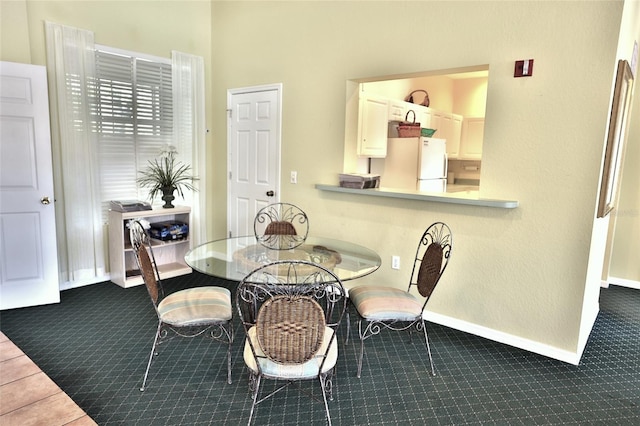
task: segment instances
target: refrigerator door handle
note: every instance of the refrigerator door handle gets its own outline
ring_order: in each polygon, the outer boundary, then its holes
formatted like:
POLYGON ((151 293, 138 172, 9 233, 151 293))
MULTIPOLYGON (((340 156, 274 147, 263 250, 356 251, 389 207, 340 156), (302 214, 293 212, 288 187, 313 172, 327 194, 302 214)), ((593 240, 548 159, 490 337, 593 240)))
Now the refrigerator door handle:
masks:
POLYGON ((448 174, 448 155, 446 152, 444 155, 444 178, 447 178, 448 174))

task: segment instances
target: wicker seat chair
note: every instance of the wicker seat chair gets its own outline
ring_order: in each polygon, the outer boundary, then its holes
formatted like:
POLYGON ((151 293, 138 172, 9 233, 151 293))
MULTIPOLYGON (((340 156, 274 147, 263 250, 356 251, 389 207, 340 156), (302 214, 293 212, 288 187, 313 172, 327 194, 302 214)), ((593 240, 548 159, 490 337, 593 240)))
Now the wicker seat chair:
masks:
POLYGON ((159 345, 177 336, 190 338, 202 335, 227 344, 227 382, 231 384, 231 349, 233 338, 231 294, 227 288, 211 286, 197 287, 181 290, 165 296, 148 235, 142 224, 138 221, 133 221, 128 224, 130 228, 130 238, 135 256, 144 281, 158 318, 158 325, 150 355, 140 391, 144 391, 152 362, 159 345))
POLYGON ((244 361, 249 371, 249 386, 252 393, 252 404, 248 422, 250 425, 257 405, 291 384, 297 384, 301 381, 319 379, 327 421, 331 424, 328 401, 333 399, 333 377, 338 355, 338 346, 336 336, 337 329, 345 313, 347 300, 344 288, 338 277, 320 265, 304 261, 285 260, 272 263, 258 268, 245 277, 238 286, 236 297, 236 305, 245 330, 244 361), (277 380, 275 389, 260 397, 261 384, 264 379, 277 380))
POLYGON ((257 240, 263 245, 272 249, 285 250, 291 249, 303 244, 307 237, 309 229, 309 222, 306 213, 298 207, 292 204, 286 203, 275 203, 266 206, 259 210, 254 219, 254 232, 257 240))
POLYGON ((435 370, 432 358, 424 316, 425 308, 449 261, 452 248, 452 236, 450 228, 442 222, 436 222, 427 228, 419 242, 407 291, 394 287, 370 285, 352 287, 349 292, 349 297, 359 317, 358 326, 360 342, 360 350, 357 369, 357 377, 361 376, 365 340, 379 333, 385 328, 390 330, 397 331, 410 330, 413 326, 418 331, 423 332, 432 372, 435 376, 435 370), (412 287, 416 287, 421 298, 411 293, 412 287))

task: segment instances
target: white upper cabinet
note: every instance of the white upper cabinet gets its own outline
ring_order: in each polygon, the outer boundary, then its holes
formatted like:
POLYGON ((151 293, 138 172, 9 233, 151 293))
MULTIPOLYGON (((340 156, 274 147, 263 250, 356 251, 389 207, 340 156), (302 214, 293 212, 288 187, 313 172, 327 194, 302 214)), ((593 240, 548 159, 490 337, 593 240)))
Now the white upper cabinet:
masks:
POLYGON ((456 158, 460 155, 461 136, 462 132, 463 116, 456 114, 450 114, 450 119, 448 123, 449 124, 447 142, 447 153, 450 158, 456 158))
POLYGON ((434 137, 446 139, 446 146, 448 158, 456 159, 459 155, 460 144, 461 138, 463 117, 459 115, 435 110, 432 110, 431 123, 430 129, 431 128, 436 130, 434 137))
POLYGON ((388 115, 388 121, 404 121, 407 111, 407 103, 403 101, 395 100, 389 100, 388 115))
POLYGON ((436 133, 440 134, 436 137, 447 139, 447 143, 449 143, 451 138, 452 128, 452 117, 450 113, 446 113, 442 112, 443 113, 438 113, 441 115, 440 122, 440 127, 436 133))
POLYGON ((465 117, 463 123, 462 134, 459 158, 464 159, 470 159, 479 160, 482 156, 482 150, 484 131, 484 124, 485 120, 484 117, 465 117))
POLYGON ((446 138, 446 129, 443 129, 443 122, 442 118, 443 114, 441 111, 431 110, 430 124, 429 128, 437 130, 433 137, 442 138, 446 138))
POLYGON ((361 92, 359 98, 357 153, 359 157, 382 158, 386 157, 387 151, 388 126, 389 121, 413 121, 413 114, 406 114, 410 111, 415 112, 415 121, 423 128, 437 129, 434 137, 446 139, 448 157, 452 159, 462 158, 481 159, 482 138, 484 122, 484 118, 463 119, 461 115, 441 111, 428 107, 399 100, 390 99, 383 96, 361 92), (462 144, 465 134, 468 139, 462 144))
POLYGON ((359 100, 358 125, 357 152, 359 156, 377 158, 382 158, 386 156, 387 148, 388 125, 389 101, 382 97, 371 95, 361 94, 359 100))
POLYGON ((414 105, 410 108, 415 111, 416 115, 416 122, 420 122, 421 128, 434 128, 431 126, 432 118, 432 111, 430 108, 419 105, 414 105))

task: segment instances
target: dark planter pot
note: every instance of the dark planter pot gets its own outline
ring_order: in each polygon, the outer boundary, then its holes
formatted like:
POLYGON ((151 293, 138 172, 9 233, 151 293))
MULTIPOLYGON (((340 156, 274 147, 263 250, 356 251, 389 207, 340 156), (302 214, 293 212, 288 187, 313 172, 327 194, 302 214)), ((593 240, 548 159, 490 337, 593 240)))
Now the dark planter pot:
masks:
POLYGON ((172 208, 176 207, 172 204, 172 201, 176 198, 173 194, 175 190, 175 187, 165 187, 161 189, 163 193, 162 200, 166 203, 161 207, 166 208, 172 208))

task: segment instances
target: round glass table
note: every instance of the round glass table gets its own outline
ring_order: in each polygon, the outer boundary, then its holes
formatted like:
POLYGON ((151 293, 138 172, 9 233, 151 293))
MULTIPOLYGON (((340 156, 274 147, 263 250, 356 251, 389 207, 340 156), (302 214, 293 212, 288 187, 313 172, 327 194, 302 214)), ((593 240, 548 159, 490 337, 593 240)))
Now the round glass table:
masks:
POLYGON ((318 237, 308 237, 303 244, 291 249, 279 250, 267 247, 257 242, 256 237, 252 236, 235 237, 208 242, 194 248, 185 255, 185 262, 196 271, 213 276, 236 281, 240 281, 252 271, 258 267, 279 260, 304 260, 313 262, 321 265, 332 271, 343 281, 354 279, 367 275, 375 271, 380 267, 381 261, 380 257, 375 251, 359 245, 345 241, 318 237))

